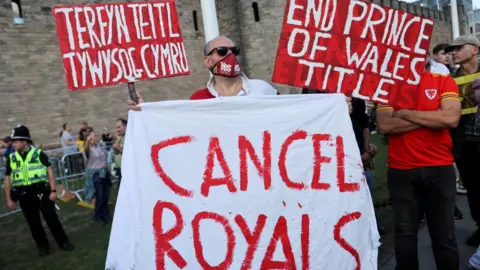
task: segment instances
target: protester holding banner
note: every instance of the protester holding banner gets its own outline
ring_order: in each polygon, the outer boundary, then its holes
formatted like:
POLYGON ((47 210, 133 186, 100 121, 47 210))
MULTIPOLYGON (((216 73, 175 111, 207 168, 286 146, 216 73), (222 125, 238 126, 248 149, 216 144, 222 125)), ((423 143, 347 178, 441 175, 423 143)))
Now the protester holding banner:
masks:
MULTIPOLYGON (((467 195, 471 214, 474 221, 480 227, 480 171, 477 166, 480 162, 480 122, 478 118, 477 105, 472 112, 463 113, 457 128, 451 131, 451 135, 453 140, 453 153, 463 184, 467 191, 467 195)), ((459 65, 459 69, 452 74, 452 77, 459 79, 464 76, 480 72, 480 68, 478 62, 478 57, 480 42, 475 36, 466 36, 455 39, 451 45, 444 50, 448 53, 451 52, 454 63, 459 65)), ((467 240, 466 244, 477 248, 480 244, 480 229, 478 229, 467 240)))
POLYGON ((380 132, 389 135, 388 160, 388 185, 395 218, 395 253, 398 270, 414 270, 419 269, 417 246, 417 236, 419 217, 421 203, 425 212, 432 241, 432 246, 437 269, 453 270, 459 268, 459 255, 455 235, 454 212, 456 191, 455 184, 456 178, 453 166, 452 145, 449 129, 457 126, 460 116, 460 104, 457 87, 451 77, 436 75, 426 70, 421 79, 417 97, 417 106, 412 110, 401 109, 385 105, 377 105, 377 121, 380 132))
MULTIPOLYGON (((207 83, 207 88, 201 89, 196 92, 189 98, 193 100, 198 99, 205 99, 216 98, 224 96, 238 96, 261 95, 279 95, 278 91, 265 81, 256 79, 249 79, 242 71, 241 65, 237 57, 240 52, 240 48, 235 45, 232 40, 224 36, 219 36, 206 43, 204 50, 204 60, 206 68, 209 69, 212 75, 207 83)), ((130 110, 140 111, 142 109, 133 101, 128 99, 127 103, 130 110)), ((138 104, 143 103, 143 99, 140 93, 137 93, 139 100, 138 104)), ((351 112, 351 98, 347 98, 347 102, 351 112)))
MULTIPOLYGON (((189 99, 204 99, 215 98, 225 96, 267 95, 277 95, 278 91, 265 81, 261 80, 250 79, 242 72, 242 68, 237 56, 240 52, 240 48, 235 45, 232 40, 223 36, 219 36, 206 43, 204 50, 204 60, 206 68, 210 71, 212 75, 207 83, 207 88, 196 91, 189 99)), ((133 101, 128 100, 129 108, 133 110, 140 110, 133 101)), ((144 102, 140 94, 139 96, 139 103, 144 102)))

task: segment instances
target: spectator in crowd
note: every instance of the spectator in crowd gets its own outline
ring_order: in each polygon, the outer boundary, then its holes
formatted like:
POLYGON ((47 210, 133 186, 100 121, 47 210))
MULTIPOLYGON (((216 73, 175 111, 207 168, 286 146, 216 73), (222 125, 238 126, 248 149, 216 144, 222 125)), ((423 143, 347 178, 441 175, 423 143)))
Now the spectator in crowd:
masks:
MULTIPOLYGON (((449 69, 443 63, 439 63, 429 58, 430 62, 430 72, 435 74, 444 75, 449 75, 450 73, 449 69)), ((429 52, 428 57, 430 57, 430 53, 429 52)))
MULTIPOLYGON (((445 50, 449 45, 450 44, 441 43, 434 47, 432 51, 434 63, 432 63, 431 72, 436 74, 436 70, 434 70, 434 65, 439 64, 443 65, 447 68, 448 74, 454 72, 455 68, 454 67, 450 65, 450 57, 451 59, 450 53, 445 51, 445 50)), ((445 73, 441 72, 443 73, 438 73, 443 75, 445 73)))
POLYGON ((0 141, 0 149, 4 151, 5 151, 8 146, 7 142, 5 142, 5 138, 2 138, 0 141))
POLYGON ((110 218, 108 204, 111 184, 111 180, 107 164, 107 154, 97 142, 97 138, 95 132, 91 132, 88 136, 85 145, 85 155, 87 159, 86 179, 85 186, 85 200, 90 203, 94 193, 96 198, 95 201, 94 220, 97 222, 102 222, 107 225, 110 221, 110 218), (92 191, 92 185, 94 188, 92 191))
MULTIPOLYGON (((442 75, 448 75, 454 71, 454 67, 450 65, 450 53, 446 53, 445 50, 449 45, 444 43, 436 45, 432 51, 434 60, 431 61, 430 72, 442 75)), ((454 218, 457 219, 463 219, 463 214, 461 210, 457 206, 455 207, 454 218)), ((462 193, 466 193, 463 186, 457 176, 457 192, 462 193)), ((422 215, 422 224, 424 220, 424 215, 422 215)), ((455 170, 457 170, 455 163, 454 165, 455 170)))
POLYGON ((83 168, 79 168, 79 164, 77 163, 80 157, 71 154, 77 152, 77 145, 75 141, 75 137, 71 133, 71 129, 68 124, 69 123, 64 123, 60 141, 63 149, 63 154, 67 156, 65 156, 65 166, 68 172, 72 174, 82 173, 83 168))
POLYGON ((107 150, 111 149, 111 148, 113 144, 113 137, 110 133, 107 127, 104 127, 104 130, 102 134, 102 141, 106 147, 107 150))
POLYGON ((429 60, 418 89, 418 101, 416 107, 412 110, 406 110, 379 104, 377 108, 377 122, 380 133, 389 134, 388 161, 388 186, 392 205, 394 212, 396 270, 419 270, 417 246, 417 237, 420 208, 421 204, 425 212, 431 239, 431 243, 437 269, 442 270, 459 269, 459 256, 455 233, 455 224, 452 218, 454 214, 456 193, 455 184, 456 179, 453 165, 452 144, 449 129, 457 126, 461 112, 461 106, 455 81, 451 77, 432 74, 429 70, 429 60))
POLYGON ((3 153, 5 159, 12 153, 15 151, 12 143, 11 138, 10 136, 7 136, 2 139, 2 140, 5 145, 5 151, 3 153))
POLYGON ((79 151, 82 152, 84 152, 84 145, 87 137, 89 133, 88 129, 86 128, 82 128, 79 132, 76 143, 79 151))
POLYGON ((77 149, 75 138, 71 133, 71 129, 68 123, 64 123, 62 127, 63 127, 63 130, 61 134, 61 145, 65 154, 74 153, 77 149))
MULTIPOLYGON (((4 139, 0 140, 0 156, 2 156, 2 158, 7 149, 8 146, 9 145, 2 140, 4 139)), ((0 162, 2 165, 3 163, 0 162)))
MULTIPOLYGON (((373 195, 373 176, 369 170, 374 169, 373 164, 373 159, 376 154, 376 147, 371 145, 368 114, 367 116, 366 111, 365 101, 361 99, 356 98, 352 98, 352 111, 351 116, 352 124, 355 135, 356 140, 359 147, 360 154, 363 163, 364 171, 367 182, 371 195, 373 195)), ((378 231, 380 235, 385 235, 385 230, 384 228, 377 219, 377 225, 378 231)))
POLYGON ((119 184, 120 185, 122 177, 121 168, 122 157, 124 144, 126 128, 127 128, 127 120, 123 119, 124 118, 119 118, 116 123, 116 126, 117 140, 113 147, 114 147, 115 155, 115 172, 118 178, 119 184))
MULTIPOLYGON (((80 126, 79 132, 76 139, 79 141, 81 138, 82 134, 82 130, 87 130, 88 128, 88 123, 85 121, 83 121, 80 126)), ((85 138, 84 136, 82 141, 85 141, 86 137, 85 138)), ((82 151, 83 153, 83 150, 79 150, 82 151)))
MULTIPOLYGON (((474 247, 480 246, 480 230, 478 226, 480 226, 480 170, 477 168, 480 163, 480 127, 479 113, 478 113, 466 114, 461 116, 459 124, 457 128, 451 130, 451 134, 453 142, 453 153, 460 177, 466 190, 471 216, 476 223, 477 229, 466 241, 467 245, 474 247)), ((459 77, 475 73, 480 72, 480 67, 478 61, 478 57, 480 42, 474 35, 464 36, 455 39, 451 45, 445 48, 445 52, 449 53, 451 52, 454 63, 459 65, 459 69, 452 73, 452 77, 459 77)))
MULTIPOLYGON (((85 195, 84 200, 88 203, 89 207, 93 206, 92 205, 93 199, 95 193, 94 189, 93 178, 89 178, 87 173, 87 176, 84 185, 84 191, 85 195)), ((88 139, 90 135, 90 134, 94 132, 93 128, 89 127, 87 129, 83 129, 81 132, 81 138, 83 138, 84 139, 82 147, 82 151, 84 154, 85 159, 87 159, 87 162, 86 169, 88 169, 88 160, 86 157, 86 147, 88 143, 88 139)))

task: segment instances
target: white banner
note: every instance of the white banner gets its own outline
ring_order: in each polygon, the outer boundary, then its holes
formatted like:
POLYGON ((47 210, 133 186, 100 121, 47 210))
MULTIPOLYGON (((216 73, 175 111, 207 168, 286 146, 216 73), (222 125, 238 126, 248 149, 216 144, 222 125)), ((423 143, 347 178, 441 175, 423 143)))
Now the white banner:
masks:
POLYGON ((373 206, 363 172, 363 168, 344 96, 339 94, 299 95, 235 97, 193 101, 167 101, 144 104, 142 112, 130 112, 122 165, 123 178, 117 202, 106 264, 107 269, 208 269, 212 267, 219 269, 376 269, 379 240, 373 206))

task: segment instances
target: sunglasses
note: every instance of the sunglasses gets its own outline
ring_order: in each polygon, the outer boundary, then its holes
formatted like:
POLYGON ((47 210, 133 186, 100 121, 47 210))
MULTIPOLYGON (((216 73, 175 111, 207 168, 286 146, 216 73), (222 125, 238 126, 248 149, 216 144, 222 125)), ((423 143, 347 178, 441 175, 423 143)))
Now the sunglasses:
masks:
POLYGON ((221 46, 216 48, 215 48, 210 51, 207 55, 208 56, 212 55, 215 52, 217 52, 218 55, 224 57, 222 56, 226 56, 228 53, 228 51, 231 51, 234 55, 238 55, 240 52, 240 48, 236 46, 231 47, 221 46))
POLYGON ((460 46, 454 47, 452 52, 458 52, 462 50, 465 46, 467 44, 465 44, 460 46))

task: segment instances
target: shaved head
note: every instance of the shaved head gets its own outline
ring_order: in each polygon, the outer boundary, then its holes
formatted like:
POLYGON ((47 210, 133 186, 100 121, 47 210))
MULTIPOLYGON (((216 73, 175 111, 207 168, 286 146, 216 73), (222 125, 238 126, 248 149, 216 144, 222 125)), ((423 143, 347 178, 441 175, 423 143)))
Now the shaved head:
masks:
POLYGON ((219 36, 207 42, 204 48, 204 55, 207 56, 210 51, 214 48, 222 46, 231 47, 231 46, 235 46, 234 42, 230 39, 224 36, 219 36))

